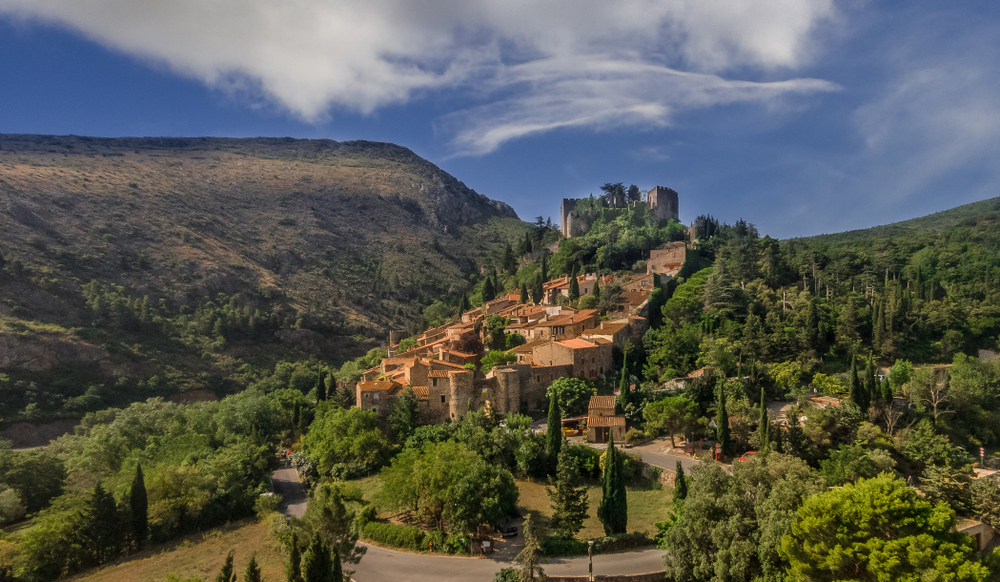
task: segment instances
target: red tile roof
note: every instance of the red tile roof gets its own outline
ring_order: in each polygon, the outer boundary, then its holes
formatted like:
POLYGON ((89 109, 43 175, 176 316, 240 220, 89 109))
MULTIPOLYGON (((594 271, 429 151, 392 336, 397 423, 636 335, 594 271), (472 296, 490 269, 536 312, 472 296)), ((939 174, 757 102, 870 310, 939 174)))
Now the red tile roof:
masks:
POLYGON ((391 391, 400 388, 400 385, 395 382, 389 381, 379 381, 375 382, 358 382, 358 389, 362 392, 378 392, 391 391))
POLYGON ((601 396, 592 396, 590 400, 588 408, 591 409, 614 409, 616 404, 616 400, 614 396, 606 395, 601 396))
POLYGON ((597 347, 597 344, 589 341, 577 338, 578 339, 573 339, 556 342, 560 345, 567 347, 571 349, 587 349, 597 347))
POLYGON ((588 416, 587 427, 625 427, 625 418, 622 416, 588 416))

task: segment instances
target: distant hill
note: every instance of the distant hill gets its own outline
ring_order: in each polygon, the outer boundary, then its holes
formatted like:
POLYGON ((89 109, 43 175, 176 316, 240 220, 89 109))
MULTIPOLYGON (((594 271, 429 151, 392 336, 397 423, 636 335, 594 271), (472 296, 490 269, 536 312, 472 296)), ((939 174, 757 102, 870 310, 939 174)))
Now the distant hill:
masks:
POLYGON ((527 227, 507 204, 486 198, 406 148, 387 143, 259 138, 106 138, 0 135, 0 345, 0 372, 41 372, 54 366, 97 361, 114 375, 153 376, 168 364, 187 378, 209 375, 232 378, 243 362, 262 364, 284 358, 315 357, 334 361, 356 356, 395 329, 417 330, 423 307, 437 299, 456 299, 470 284, 470 277, 507 242, 521 239, 527 227), (140 309, 167 317, 197 317, 208 301, 233 306, 267 333, 243 343, 234 335, 211 355, 161 344, 131 333, 94 334, 95 312, 126 301, 134 314, 140 309), (30 348, 27 334, 37 339, 62 335, 62 344, 30 348), (100 283, 99 292, 87 286, 93 279, 100 283))
POLYGON ((1000 197, 998 197, 963 205, 947 210, 925 216, 880 226, 837 233, 790 239, 827 243, 844 242, 866 238, 908 235, 939 231, 966 223, 974 222, 978 219, 1000 214, 1000 197))

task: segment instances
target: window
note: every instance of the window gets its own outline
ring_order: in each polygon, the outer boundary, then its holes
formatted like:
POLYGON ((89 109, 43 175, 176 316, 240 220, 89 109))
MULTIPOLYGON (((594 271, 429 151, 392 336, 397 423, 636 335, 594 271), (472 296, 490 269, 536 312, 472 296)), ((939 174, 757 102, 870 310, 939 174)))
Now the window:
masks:
POLYGON ((446 399, 446 397, 443 393, 441 396, 440 394, 441 403, 445 403, 446 399))
POLYGON ((438 383, 438 379, 437 378, 433 378, 432 381, 432 385, 433 387, 437 387, 438 383))
POLYGON ((374 404, 378 404, 379 402, 379 393, 375 393, 374 395, 373 393, 373 402, 374 404))

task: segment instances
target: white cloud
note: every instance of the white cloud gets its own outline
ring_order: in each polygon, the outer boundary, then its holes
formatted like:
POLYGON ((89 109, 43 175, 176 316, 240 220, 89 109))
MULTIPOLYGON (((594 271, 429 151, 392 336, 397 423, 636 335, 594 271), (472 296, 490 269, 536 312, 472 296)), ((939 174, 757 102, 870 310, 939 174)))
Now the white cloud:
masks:
MULTIPOLYGON (((413 1, 399 0, 0 0, 0 14, 63 25, 105 46, 161 64, 215 88, 253 87, 303 120, 320 121, 335 107, 368 114, 387 104, 404 103, 423 91, 459 89, 486 101, 478 111, 498 122, 486 128, 481 121, 458 128, 457 142, 481 153, 511 138, 571 125, 595 128, 640 122, 668 123, 671 111, 743 100, 765 100, 782 93, 827 90, 831 85, 807 79, 762 84, 728 80, 721 75, 750 70, 776 74, 800 65, 811 56, 814 29, 834 15, 833 0, 574 0, 479 2, 464 0, 413 1), (615 87, 636 94, 616 97, 615 87), (490 135, 472 139, 474 130, 490 135)), ((471 110, 454 119, 478 120, 471 110)))

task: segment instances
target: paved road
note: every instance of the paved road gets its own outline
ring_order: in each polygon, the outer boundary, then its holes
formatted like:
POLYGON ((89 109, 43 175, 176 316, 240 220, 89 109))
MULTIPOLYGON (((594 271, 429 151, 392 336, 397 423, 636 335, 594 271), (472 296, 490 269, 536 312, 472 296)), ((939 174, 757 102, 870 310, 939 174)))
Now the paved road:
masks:
POLYGON ((275 492, 283 497, 281 511, 286 515, 300 518, 305 514, 307 503, 307 498, 305 490, 298 478, 296 471, 288 465, 286 461, 282 461, 282 467, 273 473, 272 482, 275 492))
MULTIPOLYGON (((489 559, 418 554, 399 552, 369 545, 366 554, 359 564, 347 566, 355 570, 354 579, 358 582, 379 582, 390 580, 397 582, 417 582, 478 581, 489 582, 498 570, 515 565, 489 559)), ((627 574, 638 574, 663 570, 663 550, 648 549, 640 551, 594 556, 594 575, 627 574)), ((586 575, 588 571, 588 557, 580 557, 547 559, 543 567, 547 575, 586 575)))

